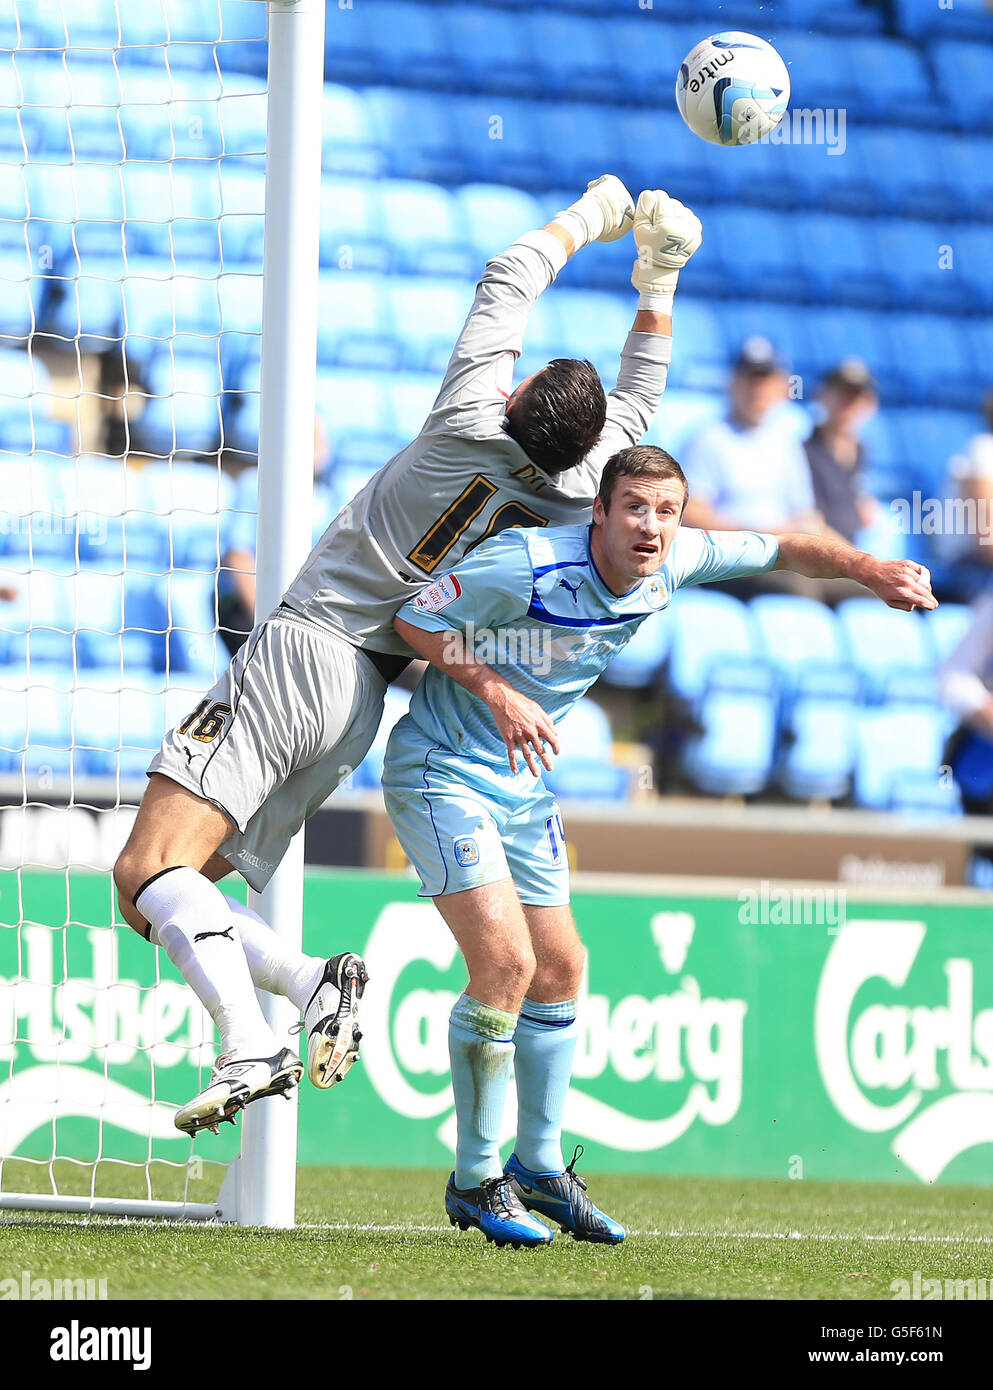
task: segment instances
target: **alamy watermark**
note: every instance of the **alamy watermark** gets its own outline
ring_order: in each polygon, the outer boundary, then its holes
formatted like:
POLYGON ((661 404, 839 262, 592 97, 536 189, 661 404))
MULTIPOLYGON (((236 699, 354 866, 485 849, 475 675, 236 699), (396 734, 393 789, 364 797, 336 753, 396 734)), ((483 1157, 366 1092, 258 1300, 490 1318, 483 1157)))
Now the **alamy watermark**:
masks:
POLYGON ((517 627, 497 628, 477 627, 471 619, 466 624, 464 632, 453 630, 446 632, 442 651, 444 662, 451 664, 459 664, 465 661, 467 652, 474 653, 476 660, 491 666, 525 666, 536 675, 547 676, 551 670, 553 637, 549 630, 539 627, 517 627))
POLYGON ((787 111, 782 120, 770 131, 759 137, 754 143, 766 145, 814 145, 826 147, 829 156, 843 155, 847 148, 847 111, 843 108, 795 108, 787 111))
POLYGON ((981 545, 993 543, 993 509, 988 498, 930 497, 916 490, 907 498, 895 498, 889 503, 895 531, 904 535, 947 536, 967 536, 977 538, 981 545))
POLYGON ((921 1271, 914 1270, 911 1279, 897 1278, 890 1283, 893 1301, 907 1300, 920 1301, 946 1300, 993 1301, 993 1277, 942 1278, 934 1277, 924 1277, 921 1271))
POLYGON ((773 925, 826 927, 829 934, 836 934, 845 921, 847 900, 845 890, 834 886, 814 887, 778 887, 767 880, 761 880, 758 887, 739 890, 737 919, 740 925, 773 925))
POLYGON ((33 1275, 31 1271, 22 1270, 16 1276, 0 1278, 0 1300, 47 1301, 67 1301, 108 1300, 108 1286, 106 1277, 97 1279, 69 1276, 55 1279, 33 1275))

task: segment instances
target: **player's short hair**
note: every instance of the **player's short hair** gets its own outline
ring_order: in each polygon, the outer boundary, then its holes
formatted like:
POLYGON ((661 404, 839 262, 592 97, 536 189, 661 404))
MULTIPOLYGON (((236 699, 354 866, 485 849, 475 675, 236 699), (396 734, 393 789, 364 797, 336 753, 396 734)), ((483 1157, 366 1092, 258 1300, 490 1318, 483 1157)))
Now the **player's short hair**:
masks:
POLYGON ((678 462, 662 448, 648 445, 637 445, 619 451, 611 456, 605 465, 602 473, 598 495, 605 512, 609 512, 612 495, 617 479, 623 477, 656 481, 676 479, 682 483, 684 491, 684 507, 688 488, 687 480, 678 462))
POLYGON ((516 395, 507 419, 507 430, 532 461, 546 473, 557 474, 579 464, 592 449, 602 432, 606 418, 606 398, 597 372, 588 360, 555 359, 516 395))

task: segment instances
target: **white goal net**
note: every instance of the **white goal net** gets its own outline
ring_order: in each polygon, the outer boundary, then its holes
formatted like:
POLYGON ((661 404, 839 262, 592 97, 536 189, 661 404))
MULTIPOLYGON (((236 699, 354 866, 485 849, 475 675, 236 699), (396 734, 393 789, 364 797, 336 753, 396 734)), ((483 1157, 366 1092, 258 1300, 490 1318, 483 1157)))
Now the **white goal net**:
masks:
POLYGON ((149 759, 165 731, 194 709, 227 661, 246 612, 242 576, 225 563, 255 519, 266 116, 266 5, 238 0, 5 0, 0 21, 0 1206, 46 1205, 71 1210, 142 1210, 200 1216, 214 1212, 222 1169, 238 1148, 234 1130, 214 1141, 206 1165, 172 1125, 173 1110, 203 1088, 214 1053, 213 1025, 164 958, 119 923, 109 871, 133 821, 149 759))

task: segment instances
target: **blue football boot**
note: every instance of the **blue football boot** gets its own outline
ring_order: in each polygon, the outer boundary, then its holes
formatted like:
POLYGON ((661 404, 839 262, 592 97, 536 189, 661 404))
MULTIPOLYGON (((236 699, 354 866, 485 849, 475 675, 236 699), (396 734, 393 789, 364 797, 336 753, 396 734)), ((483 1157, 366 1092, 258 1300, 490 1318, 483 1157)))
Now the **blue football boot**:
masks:
POLYGON ((577 1146, 570 1164, 563 1173, 537 1173, 525 1168, 513 1153, 505 1167, 505 1176, 511 1179, 516 1192, 525 1207, 557 1222, 563 1231, 573 1235, 574 1239, 602 1243, 617 1244, 625 1239, 625 1229, 617 1222, 598 1209, 587 1196, 587 1184, 574 1170, 575 1163, 583 1152, 582 1146, 577 1146))
POLYGON ((457 1189, 452 1172, 446 1191, 445 1205, 451 1224, 465 1230, 473 1227, 480 1230, 489 1242, 495 1242, 498 1246, 511 1245, 515 1248, 548 1245, 553 1238, 553 1232, 541 1222, 532 1217, 521 1203, 507 1177, 502 1175, 484 1180, 478 1187, 464 1190, 457 1189))

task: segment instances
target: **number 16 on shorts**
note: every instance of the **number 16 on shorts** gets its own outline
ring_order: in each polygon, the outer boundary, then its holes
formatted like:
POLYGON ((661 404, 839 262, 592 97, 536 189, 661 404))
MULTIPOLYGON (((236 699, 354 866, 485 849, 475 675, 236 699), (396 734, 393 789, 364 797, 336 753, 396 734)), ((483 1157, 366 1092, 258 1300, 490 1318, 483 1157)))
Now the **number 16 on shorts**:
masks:
POLYGON ((564 860, 566 853, 566 844, 560 812, 556 812, 553 816, 549 817, 545 822, 546 831, 550 847, 551 857, 553 864, 558 864, 564 860))

